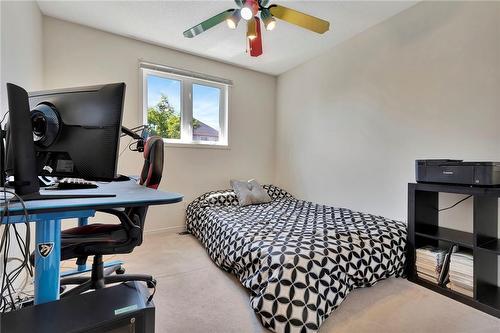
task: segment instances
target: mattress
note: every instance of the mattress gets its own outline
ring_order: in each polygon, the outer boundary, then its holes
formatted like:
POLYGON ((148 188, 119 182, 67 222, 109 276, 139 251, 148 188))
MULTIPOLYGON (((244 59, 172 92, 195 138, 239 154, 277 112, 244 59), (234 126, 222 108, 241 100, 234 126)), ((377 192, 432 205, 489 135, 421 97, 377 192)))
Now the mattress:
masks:
POLYGON ((341 303, 353 289, 372 286, 378 281, 390 277, 399 277, 404 274, 406 237, 406 225, 401 222, 344 208, 331 207, 297 199, 285 191, 273 185, 264 185, 272 199, 270 203, 240 207, 236 195, 230 190, 210 192, 201 196, 187 206, 187 230, 199 239, 216 265, 236 276, 245 288, 250 291, 250 304, 265 326, 274 332, 316 332, 322 323, 341 303))

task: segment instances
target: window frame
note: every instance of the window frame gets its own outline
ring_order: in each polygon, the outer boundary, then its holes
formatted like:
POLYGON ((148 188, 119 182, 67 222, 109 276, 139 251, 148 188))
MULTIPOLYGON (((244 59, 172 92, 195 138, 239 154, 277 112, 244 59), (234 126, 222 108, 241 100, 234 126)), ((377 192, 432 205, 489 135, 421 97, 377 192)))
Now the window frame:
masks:
POLYGON ((174 139, 162 138, 166 146, 175 147, 206 148, 210 148, 229 149, 229 85, 227 84, 200 79, 178 74, 170 73, 147 68, 140 68, 140 72, 142 87, 142 97, 141 106, 142 124, 147 125, 148 123, 147 115, 148 103, 148 83, 147 77, 150 75, 171 80, 180 81, 180 92, 181 108, 180 112, 181 120, 181 139, 174 139), (212 141, 192 140, 193 130, 192 122, 193 116, 193 85, 195 84, 216 88, 220 90, 219 107, 219 140, 216 142, 212 141))

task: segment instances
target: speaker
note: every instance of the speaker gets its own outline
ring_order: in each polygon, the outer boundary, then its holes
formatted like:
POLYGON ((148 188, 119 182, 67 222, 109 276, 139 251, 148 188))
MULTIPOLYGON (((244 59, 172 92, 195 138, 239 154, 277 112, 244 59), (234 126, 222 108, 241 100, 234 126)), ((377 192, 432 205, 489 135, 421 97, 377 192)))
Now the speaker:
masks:
POLYGON ((31 120, 28 93, 23 88, 7 82, 7 91, 9 110, 9 126, 10 126, 8 143, 12 145, 14 178, 15 178, 13 183, 16 194, 21 196, 39 193, 39 186, 33 137, 32 121, 31 120))

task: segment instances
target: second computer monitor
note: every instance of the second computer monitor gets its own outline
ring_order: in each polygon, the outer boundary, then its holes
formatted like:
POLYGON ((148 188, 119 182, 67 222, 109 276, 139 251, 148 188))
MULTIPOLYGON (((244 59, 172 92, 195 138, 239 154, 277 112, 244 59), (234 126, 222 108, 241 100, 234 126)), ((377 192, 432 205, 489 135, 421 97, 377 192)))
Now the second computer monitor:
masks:
POLYGON ((37 165, 40 174, 63 177, 73 177, 97 180, 113 180, 116 176, 125 90, 125 83, 118 83, 96 86, 36 92, 29 93, 29 100, 35 145, 37 165))

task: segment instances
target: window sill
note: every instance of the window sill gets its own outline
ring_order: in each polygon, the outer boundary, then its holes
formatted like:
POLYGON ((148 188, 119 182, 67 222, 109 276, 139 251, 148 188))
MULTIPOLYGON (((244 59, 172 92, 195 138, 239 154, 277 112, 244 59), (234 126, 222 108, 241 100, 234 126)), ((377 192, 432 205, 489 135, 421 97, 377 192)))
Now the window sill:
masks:
POLYGON ((165 140, 165 147, 170 148, 192 148, 199 149, 197 148, 206 149, 213 149, 226 150, 230 150, 230 146, 228 145, 216 144, 210 144, 190 143, 186 143, 166 142, 165 140))

